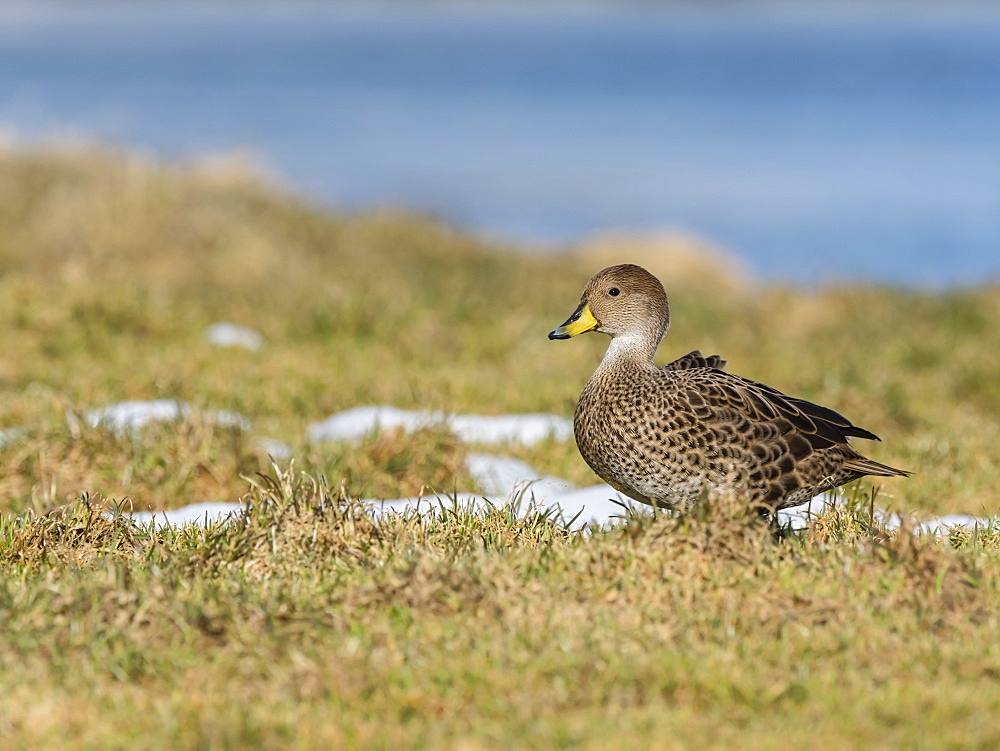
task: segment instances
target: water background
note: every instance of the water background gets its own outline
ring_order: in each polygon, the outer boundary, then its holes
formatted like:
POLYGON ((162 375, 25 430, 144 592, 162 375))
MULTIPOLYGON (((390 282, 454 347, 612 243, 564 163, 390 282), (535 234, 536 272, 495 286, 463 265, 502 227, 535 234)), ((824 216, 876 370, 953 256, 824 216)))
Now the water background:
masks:
POLYGON ((23 142, 67 133, 143 149, 171 159, 249 148, 278 178, 342 210, 391 205, 431 212, 471 230, 543 247, 560 247, 610 227, 649 233, 682 229, 703 235, 746 259, 758 274, 804 282, 859 278, 935 288, 1000 278, 1000 9, 995 6, 912 4, 796 5, 768 3, 598 5, 442 6, 212 2, 196 4, 10 3, 0 6, 0 125, 23 142))

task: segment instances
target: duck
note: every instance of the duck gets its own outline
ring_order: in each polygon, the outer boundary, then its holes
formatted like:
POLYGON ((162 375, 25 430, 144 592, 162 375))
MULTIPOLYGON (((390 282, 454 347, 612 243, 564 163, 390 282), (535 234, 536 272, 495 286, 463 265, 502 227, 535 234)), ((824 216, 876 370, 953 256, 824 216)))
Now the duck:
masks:
POLYGON ((596 474, 619 492, 641 503, 676 511, 689 511, 707 497, 732 498, 765 514, 807 502, 815 496, 865 476, 891 477, 911 474, 865 457, 851 445, 850 438, 880 440, 874 433, 856 426, 838 412, 726 371, 727 362, 716 355, 704 356, 698 349, 661 367, 654 364, 654 356, 670 325, 670 309, 665 289, 657 278, 639 265, 623 264, 602 269, 587 283, 577 308, 564 323, 547 335, 554 340, 568 339, 591 331, 611 335, 606 353, 580 394, 573 420, 576 443, 583 458, 596 474))

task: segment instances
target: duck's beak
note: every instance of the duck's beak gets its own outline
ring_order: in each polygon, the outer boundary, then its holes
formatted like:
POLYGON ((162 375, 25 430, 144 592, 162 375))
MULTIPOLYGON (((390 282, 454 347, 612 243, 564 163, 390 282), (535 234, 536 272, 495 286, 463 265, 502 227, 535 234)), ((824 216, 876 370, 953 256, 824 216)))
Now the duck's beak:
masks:
POLYGON ((550 339, 567 339, 582 333, 596 329, 600 324, 592 314, 588 306, 584 301, 579 306, 564 324, 550 332, 547 337, 550 339))

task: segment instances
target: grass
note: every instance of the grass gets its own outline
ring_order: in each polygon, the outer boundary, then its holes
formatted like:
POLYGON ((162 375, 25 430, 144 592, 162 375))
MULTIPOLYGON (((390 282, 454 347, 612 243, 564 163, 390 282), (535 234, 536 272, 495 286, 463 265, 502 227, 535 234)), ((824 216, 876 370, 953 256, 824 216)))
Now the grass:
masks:
MULTIPOLYGON (((875 458, 918 473, 880 488, 879 505, 927 513, 997 513, 1000 416, 1000 289, 995 284, 939 294, 841 283, 802 289, 750 281, 721 259, 707 261, 684 242, 606 238, 573 255, 538 256, 489 245, 428 219, 401 215, 332 216, 238 166, 162 165, 107 150, 0 152, 0 319, 6 352, 0 363, 0 430, 21 429, 0 446, 0 739, 8 747, 93 748, 124 747, 582 748, 995 747, 1000 736, 999 532, 993 528, 937 540, 883 532, 867 515, 867 504, 824 518, 804 537, 784 538, 723 504, 682 519, 635 519, 617 531, 570 535, 554 518, 495 510, 482 517, 454 509, 436 519, 406 516, 373 523, 353 499, 469 488, 462 445, 439 431, 387 432, 356 446, 307 444, 304 428, 338 410, 369 403, 494 414, 544 410, 568 415, 605 342, 593 337, 553 344, 544 335, 573 309, 583 283, 607 257, 641 262, 658 272, 671 294, 674 322, 661 359, 699 348, 724 355, 736 372, 839 409, 886 440, 864 448, 875 458), (159 425, 125 437, 87 424, 87 411, 117 400, 165 398, 244 413, 254 424, 250 435, 201 420, 159 425), (155 531, 101 513, 120 504, 157 508, 241 497, 249 504, 245 521, 225 527, 155 531), (268 340, 260 352, 211 348, 200 333, 219 319, 252 326, 268 340), (295 463, 273 466, 252 436, 275 437, 291 445, 295 463)), ((595 481, 570 442, 505 451, 580 484, 595 481)), ((853 493, 867 499, 874 486, 862 483, 853 493)))

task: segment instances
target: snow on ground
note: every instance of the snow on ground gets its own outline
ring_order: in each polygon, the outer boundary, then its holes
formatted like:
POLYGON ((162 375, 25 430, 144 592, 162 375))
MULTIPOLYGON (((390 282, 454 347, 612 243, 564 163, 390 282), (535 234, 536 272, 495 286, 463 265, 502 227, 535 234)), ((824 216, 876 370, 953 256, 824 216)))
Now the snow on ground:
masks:
MULTIPOLYGON (((576 490, 567 481, 552 477, 541 477, 526 463, 505 457, 485 454, 473 454, 468 457, 469 471, 483 489, 482 493, 463 492, 445 495, 433 495, 386 500, 370 499, 363 500, 376 520, 389 513, 417 512, 432 515, 443 509, 457 508, 481 511, 491 506, 500 508, 515 502, 522 515, 548 511, 557 514, 570 530, 581 530, 592 524, 605 528, 621 523, 629 512, 654 513, 651 508, 626 498, 605 483, 576 490)), ((243 512, 237 503, 200 503, 169 511, 135 513, 131 517, 141 524, 154 523, 158 528, 166 525, 203 524, 243 512)), ((795 530, 806 528, 812 518, 822 514, 839 501, 835 494, 824 494, 800 506, 778 512, 778 522, 795 530)), ((919 533, 941 535, 956 527, 974 529, 995 523, 988 519, 964 515, 950 515, 921 523, 914 528, 919 533)), ((900 516, 877 510, 875 515, 890 529, 898 528, 903 521, 900 516)))
POLYGON ((145 401, 125 401, 112 404, 89 412, 86 421, 93 427, 105 427, 120 435, 141 429, 152 422, 182 420, 197 415, 208 419, 222 426, 233 427, 246 431, 250 429, 250 422, 240 414, 229 411, 218 411, 196 412, 188 403, 167 399, 145 401))
POLYGON ((6 444, 19 438, 27 432, 24 428, 10 428, 8 429, 0 430, 0 447, 2 447, 6 444))
POLYGON ((204 337, 207 342, 215 346, 226 347, 241 347, 255 352, 264 346, 264 338, 260 333, 250 328, 227 322, 217 322, 206 328, 204 332, 204 337))
POLYGON ((272 458, 278 460, 290 459, 292 451, 288 445, 277 439, 265 437, 255 437, 252 442, 255 447, 272 458))
MULTIPOLYGON (((166 422, 185 419, 198 416, 225 427, 234 427, 245 432, 250 430, 250 421, 238 412, 220 410, 196 411, 188 403, 171 400, 161 399, 148 401, 127 401, 115 403, 90 411, 86 417, 88 424, 94 427, 105 427, 120 435, 140 430, 152 422, 166 422)), ((288 459, 292 452, 288 445, 277 439, 266 437, 256 437, 251 440, 255 447, 275 459, 288 459)), ((0 431, 0 445, 24 431, 0 431)))
MULTIPOLYGON (((535 489, 547 489, 551 486, 562 488, 563 492, 574 489, 568 481, 561 478, 549 476, 539 476, 535 470, 524 462, 516 459, 490 454, 474 454, 467 455, 466 466, 471 476, 483 493, 492 496, 499 495, 504 496, 522 491, 530 486, 535 489)), ((554 488, 553 493, 560 492, 554 488)))
POLYGON ((132 518, 137 524, 144 525, 152 524, 157 529, 169 526, 179 526, 190 525, 207 526, 218 521, 225 520, 242 514, 243 508, 241 504, 230 502, 205 502, 203 503, 193 503, 178 509, 154 512, 142 511, 122 514, 132 518))
MULTIPOLYGON (((553 512, 570 530, 579 531, 593 524, 605 529, 622 523, 629 513, 653 513, 652 509, 622 496, 609 486, 602 484, 580 489, 555 492, 559 485, 548 485, 549 494, 537 492, 537 482, 526 489, 521 484, 507 495, 491 495, 463 492, 446 495, 413 497, 385 500, 367 498, 363 501, 370 509, 373 517, 379 519, 390 513, 416 512, 428 515, 455 508, 481 512, 490 507, 502 507, 516 502, 523 517, 533 513, 553 512)), ((197 503, 174 510, 154 512, 135 512, 130 515, 139 524, 153 523, 156 528, 189 524, 205 525, 243 513, 239 503, 197 503)), ((913 530, 920 534, 945 535, 953 528, 977 529, 996 525, 995 520, 965 515, 950 515, 916 524, 913 530)), ((811 519, 822 514, 832 503, 831 499, 820 495, 809 504, 778 512, 778 522, 795 530, 805 529, 811 519)), ((898 529, 902 522, 902 516, 877 511, 876 515, 888 529, 898 529)))
MULTIPOLYGON (((913 527, 914 531, 919 534, 946 535, 953 529, 960 528, 970 530, 992 528, 997 526, 1000 521, 994 518, 984 517, 978 517, 962 514, 953 514, 915 523, 913 527)), ((886 528, 891 530, 898 529, 904 521, 904 517, 899 514, 886 512, 880 509, 876 509, 874 515, 886 528)))
POLYGON ((378 430, 386 430, 398 427, 411 431, 430 426, 441 426, 452 430, 460 440, 472 443, 496 444, 509 442, 532 445, 547 439, 566 440, 573 435, 572 422, 566 418, 549 414, 526 414, 501 416, 455 415, 442 412, 412 411, 386 406, 375 405, 354 408, 337 414, 321 422, 314 423, 308 427, 308 438, 313 441, 335 440, 352 441, 361 439, 378 430))
MULTIPOLYGON (((530 465, 510 457, 475 453, 467 456, 467 469, 481 492, 465 492, 448 495, 365 500, 376 519, 387 513, 415 510, 425 514, 454 506, 477 509, 517 503, 522 514, 553 511, 572 529, 581 529, 592 523, 603 527, 619 523, 629 510, 652 513, 650 508, 626 498, 604 483, 578 490, 562 478, 539 475, 530 465)), ((401 427, 409 431, 437 424, 452 429, 460 440, 471 443, 518 443, 529 445, 548 439, 566 440, 572 436, 571 420, 551 414, 528 414, 493 417, 404 410, 386 406, 364 406, 342 412, 308 427, 308 440, 358 440, 377 430, 401 427)), ((103 425, 120 434, 140 429, 151 422, 185 419, 196 413, 189 404, 172 400, 119 402, 88 413, 87 420, 93 426, 103 425)), ((170 511, 131 513, 132 519, 143 524, 166 525, 205 524, 243 512, 239 503, 196 503, 170 511)), ((802 529, 840 500, 836 494, 824 494, 803 505, 778 512, 778 522, 793 529, 802 529)), ((949 515, 915 524, 916 533, 943 535, 953 528, 973 529, 997 524, 996 520, 966 515, 949 515)), ((249 421, 239 413, 220 411, 198 413, 221 424, 249 430, 249 421)), ((273 438, 255 438, 257 445, 276 459, 286 459, 292 454, 288 446, 273 438)), ((901 527, 904 518, 876 508, 875 515, 889 530, 901 527)), ((12 431, 0 432, 0 444, 14 437, 12 431)))
MULTIPOLYGON (((621 496, 611 486, 599 485, 577 490, 545 494, 536 490, 536 485, 519 484, 509 495, 486 496, 482 494, 460 493, 449 495, 405 498, 382 501, 370 499, 363 501, 371 506, 373 516, 377 519, 388 513, 399 513, 414 511, 425 514, 433 514, 442 509, 460 508, 481 511, 491 507, 502 507, 515 503, 522 517, 537 513, 553 512, 570 530, 581 530, 592 524, 606 528, 622 522, 630 508, 645 510, 650 509, 621 496)), ((558 487, 554 485, 547 488, 551 491, 558 487)))

